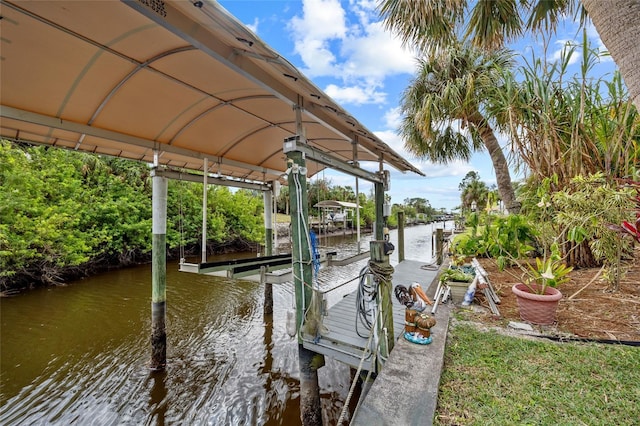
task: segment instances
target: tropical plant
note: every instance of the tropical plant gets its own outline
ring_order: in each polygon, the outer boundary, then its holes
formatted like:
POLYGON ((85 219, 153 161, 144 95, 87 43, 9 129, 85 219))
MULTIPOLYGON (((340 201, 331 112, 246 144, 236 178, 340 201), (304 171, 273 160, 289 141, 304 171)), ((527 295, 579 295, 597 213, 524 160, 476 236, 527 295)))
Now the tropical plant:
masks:
POLYGON ((440 274, 439 281, 442 282, 452 281, 457 282, 472 282, 474 278, 473 275, 463 271, 462 269, 454 268, 447 268, 440 274))
POLYGON ((469 172, 460 184, 459 188, 461 191, 461 203, 464 211, 474 210, 472 206, 476 205, 476 209, 481 206, 487 204, 489 190, 486 184, 480 180, 478 174, 475 172, 469 172))
POLYGON ((597 263, 603 263, 605 267, 604 275, 609 283, 611 290, 617 290, 621 279, 625 274, 624 257, 630 257, 632 249, 632 240, 619 238, 616 232, 610 229, 610 223, 621 223, 633 217, 633 204, 631 188, 620 187, 607 181, 602 173, 588 176, 577 176, 572 179, 569 185, 553 194, 552 202, 557 210, 554 221, 560 232, 564 234, 565 245, 563 249, 570 264, 576 264, 573 254, 571 245, 587 243, 597 263))
POLYGON ((545 294, 547 287, 551 287, 556 288, 570 279, 568 275, 573 269, 565 264, 560 255, 559 249, 557 245, 553 245, 550 253, 546 253, 542 258, 538 257, 535 260, 535 266, 530 263, 523 264, 517 261, 518 266, 523 272, 521 276, 522 281, 531 293, 538 294, 545 294))
POLYGON ((630 235, 638 242, 640 242, 640 181, 635 181, 631 179, 621 179, 620 184, 622 188, 630 188, 635 191, 635 195, 632 197, 632 201, 635 206, 635 222, 626 220, 623 220, 620 225, 611 224, 609 228, 619 233, 624 237, 630 235))
POLYGON ((456 45, 427 59, 419 60, 418 74, 405 91, 401 103, 402 123, 400 131, 408 151, 435 162, 446 163, 456 159, 469 160, 473 153, 484 149, 488 152, 495 170, 499 192, 509 212, 516 213, 520 210, 512 186, 508 164, 490 122, 493 117, 487 114, 487 106, 496 95, 496 90, 500 92, 505 71, 513 66, 513 58, 510 52, 502 49, 487 53, 467 45, 456 45))
POLYGON ((500 130, 511 135, 517 163, 526 166, 532 179, 539 181, 553 175, 557 176, 558 187, 564 187, 575 175, 595 173, 606 170, 611 179, 628 175, 640 159, 640 117, 625 91, 619 73, 594 79, 589 78, 590 68, 601 59, 596 51, 590 47, 585 34, 581 48, 581 75, 568 76, 568 67, 571 59, 577 51, 578 45, 567 46, 558 62, 549 63, 544 59, 534 57, 518 69, 523 78, 519 83, 511 73, 504 75, 504 90, 496 93, 490 108, 500 130))
MULTIPOLYGON (((640 56, 640 45, 637 41, 637 24, 640 20, 640 4, 635 0, 618 0, 613 8, 610 2, 599 0, 522 1, 518 0, 382 0, 379 4, 379 10, 386 28, 398 34, 403 42, 417 47, 423 51, 433 52, 445 49, 457 43, 460 34, 475 45, 487 50, 505 46, 507 42, 515 40, 527 31, 550 34, 554 32, 561 19, 583 11, 579 5, 583 6, 624 77, 636 108, 640 109, 640 77, 637 60, 640 56)), ((585 14, 581 13, 581 24, 586 24, 585 14)))

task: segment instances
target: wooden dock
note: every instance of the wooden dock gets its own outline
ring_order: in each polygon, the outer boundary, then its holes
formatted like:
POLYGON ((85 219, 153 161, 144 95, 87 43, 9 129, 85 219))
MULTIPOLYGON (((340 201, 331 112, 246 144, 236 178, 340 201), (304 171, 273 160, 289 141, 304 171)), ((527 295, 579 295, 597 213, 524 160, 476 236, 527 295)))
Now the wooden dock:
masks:
MULTIPOLYGON (((308 349, 340 361, 352 367, 357 368, 366 349, 369 333, 362 324, 358 324, 358 329, 363 338, 356 331, 356 292, 352 292, 328 309, 327 315, 323 319, 323 323, 328 329, 328 333, 315 342, 307 335, 304 341, 304 347, 308 349)), ((395 266, 395 271, 392 277, 393 288, 399 284, 407 286, 414 282, 420 283, 422 287, 426 291, 437 275, 437 271, 422 269, 424 262, 406 260, 395 266)), ((394 336, 396 340, 404 330, 404 317, 405 307, 398 302, 393 295, 394 336)), ((375 359, 373 355, 369 354, 363 363, 363 370, 370 370, 375 368, 375 359)))

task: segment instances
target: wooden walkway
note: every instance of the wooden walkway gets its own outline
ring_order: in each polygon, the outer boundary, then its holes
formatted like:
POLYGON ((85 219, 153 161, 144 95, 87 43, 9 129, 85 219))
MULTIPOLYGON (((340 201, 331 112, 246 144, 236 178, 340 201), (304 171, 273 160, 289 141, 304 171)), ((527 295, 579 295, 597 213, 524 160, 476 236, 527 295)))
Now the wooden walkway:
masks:
MULTIPOLYGON (((328 329, 328 333, 314 343, 309 337, 305 338, 304 347, 313 351, 335 359, 355 368, 359 365, 367 344, 369 333, 362 324, 358 323, 358 329, 363 338, 356 333, 356 291, 345 297, 329 309, 327 315, 323 319, 323 323, 328 329)), ((393 288, 399 284, 407 286, 414 282, 420 283, 425 292, 437 275, 437 271, 421 269, 423 262, 405 260, 396 266, 392 279, 393 288)), ((396 340, 404 330, 404 315, 405 307, 392 296, 393 303, 394 333, 396 340)), ((375 359, 373 355, 369 354, 363 363, 363 369, 368 371, 375 368, 375 359)))

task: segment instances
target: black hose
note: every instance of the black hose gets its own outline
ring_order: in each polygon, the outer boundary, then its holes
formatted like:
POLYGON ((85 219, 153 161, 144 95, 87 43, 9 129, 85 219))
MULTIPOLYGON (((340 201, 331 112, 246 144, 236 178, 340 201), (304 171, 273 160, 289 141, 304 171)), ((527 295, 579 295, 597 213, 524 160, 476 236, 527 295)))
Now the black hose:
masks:
POLYGON ((547 339, 549 340, 561 342, 576 342, 591 343, 610 344, 614 344, 630 346, 636 347, 640 346, 640 341, 617 340, 611 339, 595 339, 591 338, 569 337, 565 337, 545 335, 536 335, 528 334, 528 336, 547 339))

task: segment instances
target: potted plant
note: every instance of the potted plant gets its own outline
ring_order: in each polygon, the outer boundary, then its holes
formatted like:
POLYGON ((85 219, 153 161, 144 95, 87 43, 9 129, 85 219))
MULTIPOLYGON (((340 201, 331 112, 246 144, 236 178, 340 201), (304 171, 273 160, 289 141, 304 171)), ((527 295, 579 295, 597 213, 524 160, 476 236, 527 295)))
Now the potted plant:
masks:
POLYGON ((473 275, 459 268, 449 268, 442 272, 439 278, 440 282, 447 285, 450 289, 453 303, 461 303, 468 288, 474 277, 473 275))
POLYGON ((554 323, 557 317, 557 305, 563 294, 556 287, 569 280, 568 274, 574 269, 565 265, 559 254, 559 248, 554 243, 551 255, 535 259, 535 266, 530 264, 525 268, 519 265, 524 271, 522 282, 513 285, 512 290, 517 299, 520 315, 522 319, 533 324, 546 325, 554 323))

